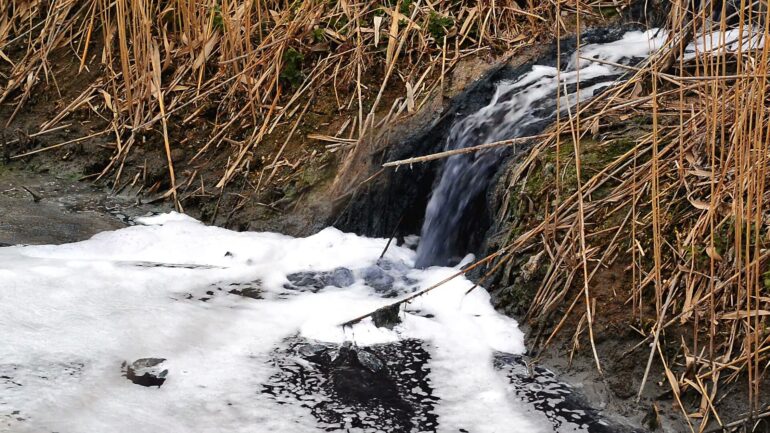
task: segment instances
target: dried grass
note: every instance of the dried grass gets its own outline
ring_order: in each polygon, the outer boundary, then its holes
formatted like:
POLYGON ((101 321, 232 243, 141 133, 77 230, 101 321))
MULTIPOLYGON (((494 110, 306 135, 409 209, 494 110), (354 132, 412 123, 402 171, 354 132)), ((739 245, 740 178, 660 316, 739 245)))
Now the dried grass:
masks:
MULTIPOLYGON (((725 19, 711 23, 705 18, 709 10, 685 14, 688 2, 674 2, 668 26, 672 31, 665 49, 638 68, 630 68, 633 78, 561 120, 547 139, 538 141, 529 156, 511 174, 508 203, 523 193, 529 176, 540 176, 543 166, 540 155, 559 153, 558 145, 589 140, 608 146, 631 135, 638 139, 597 173, 580 177, 581 145, 573 146, 576 154, 557 162, 556 173, 577 164, 577 187, 570 190, 556 175, 557 188, 539 199, 553 204, 541 223, 511 233, 506 250, 521 251, 527 248, 549 251, 547 270, 527 314, 531 318, 563 313, 546 344, 571 321, 577 323, 574 341, 578 342, 592 320, 602 320, 602 301, 596 308, 595 275, 619 264, 634 276, 628 287, 617 287, 611 297, 629 306, 624 321, 645 335, 635 350, 651 345, 642 387, 646 383, 653 359, 659 360, 677 402, 685 391, 700 395, 701 404, 694 408, 678 403, 692 429, 703 431, 712 421, 722 426, 714 402, 720 398, 720 386, 743 377, 748 379, 749 418, 764 411, 761 398, 770 360, 770 248, 770 212, 768 127, 768 46, 745 48, 733 53, 699 53, 694 60, 685 61, 680 53, 691 37, 726 28, 725 19), (651 113, 650 122, 631 132, 612 130, 651 113), (667 339, 665 331, 675 328, 677 337, 667 339), (583 312, 576 306, 580 297, 586 298, 583 312)), ((768 38, 768 8, 755 2, 740 12, 738 25, 752 36, 768 38)))
POLYGON ((389 0, 356 2, 345 0, 311 0, 307 1, 161 0, 0 0, 0 61, 11 65, 7 77, 0 77, 0 103, 14 103, 15 110, 4 122, 8 128, 34 92, 57 84, 53 66, 60 56, 76 56, 79 71, 100 71, 98 78, 41 127, 38 133, 58 127, 77 110, 86 109, 110 123, 104 128, 116 143, 114 157, 97 178, 113 177, 116 190, 126 183, 125 161, 147 132, 160 133, 169 168, 170 192, 179 207, 180 184, 199 185, 189 179, 177 180, 171 153, 183 131, 214 106, 214 119, 208 119, 210 136, 192 152, 191 164, 221 174, 209 189, 222 188, 238 176, 250 177, 260 191, 272 181, 287 181, 275 171, 296 171, 303 161, 284 162, 286 144, 298 139, 295 133, 309 107, 314 107, 318 94, 334 95, 336 113, 348 120, 337 134, 339 144, 328 151, 349 151, 366 135, 390 123, 395 118, 419 110, 431 96, 439 93, 446 74, 464 56, 481 51, 512 51, 539 38, 554 18, 556 2, 529 2, 525 9, 512 0, 498 0, 490 2, 389 0), (287 135, 281 147, 261 149, 266 137, 278 129, 287 135), (258 153, 271 162, 263 165, 258 153))

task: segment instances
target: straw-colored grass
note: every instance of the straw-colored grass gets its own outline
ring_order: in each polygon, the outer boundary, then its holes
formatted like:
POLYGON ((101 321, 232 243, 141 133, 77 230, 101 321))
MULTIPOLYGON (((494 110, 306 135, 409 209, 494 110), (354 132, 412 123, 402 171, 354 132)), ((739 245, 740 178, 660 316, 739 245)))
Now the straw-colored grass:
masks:
MULTIPOLYGON (((767 382, 770 363, 770 202, 768 91, 768 46, 755 43, 734 51, 700 52, 693 60, 685 60, 680 53, 693 36, 703 41, 706 33, 726 28, 726 18, 713 22, 707 19, 713 4, 698 12, 685 12, 689 3, 673 1, 668 46, 639 68, 628 68, 633 78, 561 120, 547 139, 539 141, 527 158, 511 173, 508 203, 527 192, 528 178, 542 176, 542 154, 565 155, 558 147, 568 143, 574 154, 556 160, 554 187, 538 199, 553 204, 538 223, 512 231, 506 250, 512 253, 534 245, 547 252, 544 277, 529 309, 529 318, 545 317, 566 309, 566 314, 557 318, 547 345, 557 333, 568 328, 576 332, 573 342, 586 341, 593 347, 590 323, 602 320, 602 303, 596 304, 595 275, 622 267, 633 276, 628 287, 613 287, 615 299, 627 305, 626 323, 643 333, 637 350, 650 349, 642 384, 644 388, 652 362, 658 360, 683 413, 694 431, 722 423, 715 405, 722 384, 748 378, 749 418, 766 412, 767 391, 759 385, 767 382), (619 144, 627 146, 597 172, 580 174, 581 142, 598 142, 602 153, 619 144), (679 397, 687 391, 701 395, 701 404, 695 408, 683 405, 679 397), (665 330, 679 329, 670 335, 687 335, 664 342, 665 330), (661 348, 679 347, 675 356, 661 348), (567 172, 578 178, 565 184, 567 172)), ((767 39, 768 7, 755 1, 738 14, 739 25, 746 33, 746 40, 767 39)))
MULTIPOLYGON (((193 175, 177 180, 172 153, 182 132, 214 105, 213 119, 207 119, 209 134, 184 162, 220 175, 209 190, 221 189, 238 176, 247 177, 261 191, 288 167, 301 167, 301 161, 284 161, 285 151, 295 142, 305 114, 319 103, 318 96, 333 100, 334 110, 346 119, 333 133, 329 151, 349 150, 365 136, 400 116, 418 110, 444 86, 444 77, 459 60, 469 55, 510 52, 538 40, 549 39, 548 23, 555 19, 555 2, 528 2, 525 8, 513 0, 496 0, 491 2, 391 0, 373 1, 326 0, 290 1, 176 0, 0 0, 0 61, 11 67, 0 79, 0 103, 12 104, 16 108, 2 123, 9 128, 33 93, 58 86, 54 65, 60 56, 76 57, 79 71, 101 72, 79 95, 66 100, 62 110, 31 133, 40 134, 61 126, 76 110, 89 110, 106 121, 104 131, 115 143, 115 155, 97 178, 112 177, 116 189, 136 176, 125 172, 125 161, 147 132, 161 133, 171 187, 167 194, 181 208, 177 193, 202 183, 193 175), (285 135, 262 150, 266 137, 277 130, 285 135)), ((619 7, 624 2, 591 1, 597 7, 619 7)))

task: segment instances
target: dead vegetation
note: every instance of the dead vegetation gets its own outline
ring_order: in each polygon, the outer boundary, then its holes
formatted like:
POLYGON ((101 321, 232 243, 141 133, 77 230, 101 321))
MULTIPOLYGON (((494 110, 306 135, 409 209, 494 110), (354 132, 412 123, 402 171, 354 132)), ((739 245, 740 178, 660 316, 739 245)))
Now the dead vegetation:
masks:
POLYGON ((395 167, 532 140, 536 145, 509 171, 507 192, 497 221, 511 228, 500 248, 481 261, 496 260, 484 278, 502 273, 531 274, 539 271, 536 290, 523 304, 527 319, 538 327, 549 327, 538 343, 547 347, 569 330, 573 353, 586 346, 601 374, 603 362, 595 347, 594 325, 616 319, 639 335, 637 346, 618 357, 636 356, 647 349, 640 398, 654 362, 660 365, 677 407, 692 431, 750 430, 766 428, 770 349, 770 197, 768 93, 768 22, 770 11, 763 2, 747 3, 745 8, 729 9, 730 2, 706 2, 699 9, 685 0, 671 3, 665 47, 637 67, 628 67, 629 79, 596 99, 568 111, 544 137, 526 137, 388 163, 395 167), (742 420, 722 420, 718 408, 735 383, 745 383, 748 406, 742 420), (629 284, 600 287, 605 275, 620 272, 630 275, 629 284))
MULTIPOLYGON (((114 154, 94 178, 109 179, 115 190, 146 177, 146 168, 128 164, 136 147, 152 147, 166 156, 168 181, 147 185, 143 193, 161 193, 182 209, 184 198, 202 194, 214 196, 237 177, 256 193, 268 191, 272 185, 287 184, 298 176, 298 169, 322 153, 349 151, 365 136, 400 116, 420 109, 430 97, 440 94, 447 72, 463 57, 485 53, 501 54, 552 36, 542 32, 555 17, 555 2, 518 2, 511 0, 489 2, 389 0, 362 2, 341 0, 282 1, 94 0, 0 0, 0 102, 10 107, 2 126, 9 128, 35 92, 63 87, 60 80, 90 79, 75 96, 70 94, 59 110, 29 135, 43 136, 62 127, 77 112, 87 111, 99 126, 82 137, 10 155, 13 160, 97 137, 109 139, 114 154), (307 117, 319 111, 325 128, 317 132, 305 127, 319 119, 307 117), (64 75, 56 67, 61 57, 74 59, 64 75), (313 151, 293 152, 298 144, 313 143, 313 151), (216 173, 216 178, 204 179, 202 171, 216 173), (181 157, 173 151, 183 147, 187 152, 181 157), (185 171, 174 170, 184 164, 185 171), (79 74, 72 73, 76 63, 79 74)), ((617 2, 593 4, 612 9, 617 2)))
MULTIPOLYGON (((525 160, 512 170, 506 204, 499 219, 506 220, 528 199, 546 203, 538 215, 514 226, 505 249, 508 254, 494 268, 504 266, 516 252, 531 248, 546 256, 531 255, 545 274, 528 309, 527 318, 551 317, 554 324, 541 343, 548 345, 563 330, 574 332, 573 349, 594 348, 593 326, 602 321, 608 303, 615 302, 625 306, 623 321, 641 336, 635 351, 646 351, 643 389, 653 361, 661 364, 677 405, 693 431, 705 431, 711 427, 752 428, 766 413, 768 369, 770 365, 770 214, 768 126, 768 57, 767 36, 768 8, 758 1, 733 14, 718 9, 715 22, 708 17, 725 3, 708 3, 695 14, 689 2, 672 2, 667 46, 638 68, 629 68, 631 79, 561 118, 548 138, 538 141, 525 160), (748 412, 742 424, 721 420, 717 408, 725 384, 747 378, 748 412), (619 269, 631 274, 629 286, 615 287, 607 297, 605 288, 597 287, 597 275, 619 269), (725 36, 728 21, 745 42, 731 45, 725 36), (699 52, 685 56, 684 48, 694 39, 699 52), (699 396, 699 404, 683 404, 684 394, 699 396), (598 153, 607 160, 591 163, 598 153), (606 297, 597 302, 599 290, 606 297)), ((593 350, 597 368, 601 372, 602 360, 593 350)))

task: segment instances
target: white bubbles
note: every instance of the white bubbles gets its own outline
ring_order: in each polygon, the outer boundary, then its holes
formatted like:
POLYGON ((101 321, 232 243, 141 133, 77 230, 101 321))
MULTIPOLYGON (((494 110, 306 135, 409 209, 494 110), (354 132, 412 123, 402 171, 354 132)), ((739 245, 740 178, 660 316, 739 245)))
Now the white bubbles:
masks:
MULTIPOLYGON (((0 430, 91 432, 252 432, 258 425, 261 431, 288 432, 317 431, 318 423, 303 404, 277 401, 258 392, 276 371, 269 361, 274 350, 290 335, 336 343, 351 339, 361 345, 416 339, 428 342, 431 386, 440 399, 436 409, 442 430, 472 426, 472 431, 495 431, 501 425, 519 425, 528 430, 536 425, 506 395, 506 380, 494 370, 491 360, 494 350, 522 353, 523 337, 515 321, 493 311, 487 292, 479 287, 468 295, 464 294, 474 284, 461 277, 409 304, 401 313, 402 323, 392 329, 378 328, 368 319, 348 330, 338 324, 394 301, 366 284, 363 271, 376 263, 388 240, 370 239, 328 228, 303 240, 273 233, 239 233, 204 225, 186 216, 173 213, 142 219, 140 225, 100 234, 84 242, 55 246, 8 247, 0 249, 0 348, 0 385, 0 430), (135 385, 121 375, 121 363, 142 358, 166 358, 167 379, 160 388, 135 385), (314 291, 289 290, 288 274, 327 271, 338 268, 351 269, 355 281, 347 287, 327 287, 314 291)), ((390 245, 383 268, 392 275, 393 290, 400 296, 434 284, 457 271, 450 268, 412 269, 415 251, 390 245)), ((310 402, 320 396, 304 395, 310 402)))

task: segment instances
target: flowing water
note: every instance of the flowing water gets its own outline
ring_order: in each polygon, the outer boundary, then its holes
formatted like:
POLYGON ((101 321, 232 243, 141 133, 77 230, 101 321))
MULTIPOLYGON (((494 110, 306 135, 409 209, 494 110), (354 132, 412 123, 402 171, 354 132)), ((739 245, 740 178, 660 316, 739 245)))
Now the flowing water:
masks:
MULTIPOLYGON (((340 324, 456 274, 458 266, 444 267, 452 258, 462 217, 487 188, 500 160, 499 150, 449 158, 431 198, 417 251, 392 244, 383 257, 387 239, 366 238, 328 228, 308 238, 293 238, 273 233, 239 233, 209 226, 175 213, 133 219, 134 226, 99 234, 86 241, 61 245, 4 247, 0 255, 0 431, 17 432, 535 432, 606 432, 631 431, 605 420, 598 411, 589 408, 572 387, 558 382, 551 372, 527 365, 523 336, 515 321, 493 310, 488 293, 461 276, 405 305, 398 313, 366 319, 348 328, 340 324)), ((589 98, 621 78, 623 69, 610 63, 630 63, 647 55, 662 37, 651 32, 629 32, 616 42, 582 47, 581 54, 596 61, 573 58, 559 72, 551 66, 536 66, 515 80, 500 83, 489 105, 455 124, 446 147, 451 149, 537 133, 554 119, 556 87, 562 88, 561 110, 589 98)))
MULTIPOLYGON (((560 70, 555 66, 534 65, 529 72, 511 81, 499 82, 490 103, 478 111, 453 125, 444 149, 453 150, 520 137, 532 136, 541 132, 556 119, 557 110, 565 114, 580 101, 584 101, 600 93, 619 80, 628 70, 622 66, 638 63, 663 42, 664 36, 655 29, 644 32, 628 32, 615 42, 582 46, 579 53, 573 53, 570 60, 560 70)), ((451 156, 447 160, 427 206, 417 254, 417 266, 444 265, 458 261, 458 247, 466 233, 468 224, 472 224, 473 207, 485 204, 483 197, 503 157, 504 147, 467 154, 451 156)))
MULTIPOLYGON (((514 79, 499 82, 489 104, 453 125, 445 144, 445 150, 456 150, 493 142, 536 135, 554 122, 558 112, 566 116, 577 103, 593 98, 620 81, 629 70, 626 66, 632 66, 643 60, 666 42, 666 31, 657 29, 644 31, 630 31, 615 41, 603 43, 591 43, 581 46, 579 52, 571 52, 568 59, 559 69, 555 66, 535 65, 527 72, 514 79)), ((427 205, 416 260, 416 267, 454 264, 466 253, 464 240, 477 223, 474 208, 486 205, 485 195, 496 172, 504 158, 505 147, 452 156, 447 158, 427 205)), ((729 29, 725 32, 715 31, 699 35, 684 49, 683 60, 690 60, 700 53, 735 52, 740 48, 744 51, 760 47, 765 43, 761 31, 747 29, 729 29)))

